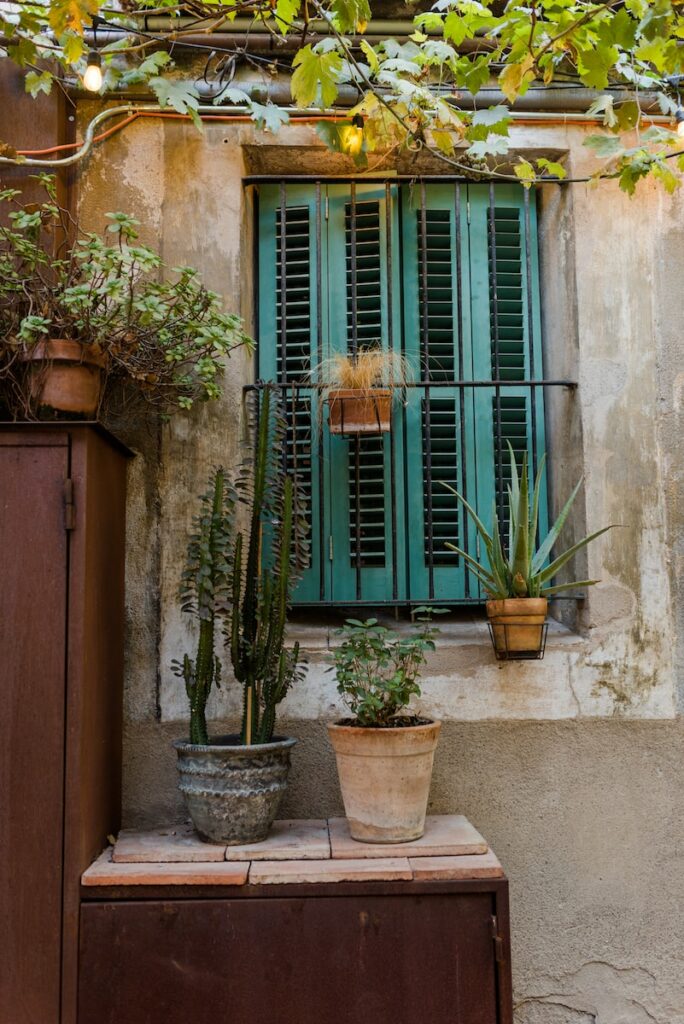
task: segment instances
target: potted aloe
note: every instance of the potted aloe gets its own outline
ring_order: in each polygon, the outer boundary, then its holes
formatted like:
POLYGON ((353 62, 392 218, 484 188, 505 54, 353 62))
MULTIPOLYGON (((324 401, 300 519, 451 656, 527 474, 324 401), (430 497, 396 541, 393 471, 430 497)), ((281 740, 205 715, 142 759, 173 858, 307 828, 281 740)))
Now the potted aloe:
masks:
POLYGON ((418 677, 428 652, 434 650, 438 631, 431 621, 431 608, 417 609, 418 623, 412 634, 402 634, 390 631, 373 618, 365 621, 349 619, 340 631, 342 641, 333 654, 338 690, 353 716, 328 726, 329 737, 335 752, 344 807, 352 838, 363 842, 396 843, 416 840, 423 834, 435 751, 441 723, 407 712, 411 698, 420 695, 418 677))
POLYGON ((184 680, 190 706, 190 738, 175 743, 180 782, 195 828, 203 840, 234 845, 264 840, 272 823, 287 784, 291 751, 296 739, 274 735, 276 710, 291 685, 304 674, 298 643, 289 648, 284 644, 288 605, 304 548, 292 479, 283 471, 281 457, 285 426, 283 419, 272 411, 270 389, 263 391, 252 464, 232 484, 222 468, 216 470, 202 504, 188 548, 187 564, 181 583, 182 609, 198 621, 198 645, 195 660, 187 656, 173 663, 173 672, 184 680), (207 729, 206 706, 213 684, 219 685, 221 663, 215 652, 215 631, 222 624, 235 678, 244 691, 240 734, 210 737, 207 729), (248 506, 249 526, 247 535, 237 526, 239 502, 248 506))
POLYGON ((522 467, 519 474, 513 450, 509 442, 511 483, 507 491, 509 516, 509 534, 506 542, 502 536, 495 505, 493 512, 493 528, 491 534, 464 497, 448 485, 444 485, 461 501, 474 522, 484 545, 487 557, 486 566, 452 543, 446 544, 464 559, 488 596, 486 607, 495 654, 502 659, 523 659, 541 656, 549 596, 568 589, 594 585, 598 580, 585 580, 549 585, 554 576, 571 560, 576 553, 612 527, 608 526, 590 534, 550 560, 552 550, 562 530, 582 482, 578 482, 547 535, 536 545, 539 503, 545 456, 541 458, 532 493, 528 481, 527 452, 523 456, 522 467))
POLYGON ((24 203, 19 189, 0 190, 6 223, 0 226, 0 403, 13 419, 49 418, 58 415, 94 417, 105 407, 117 385, 125 385, 163 413, 219 397, 224 360, 237 346, 252 346, 238 317, 222 312, 220 297, 204 287, 193 268, 168 268, 157 252, 139 242, 136 219, 124 213, 108 213, 105 233, 85 232, 57 202, 54 177, 39 175, 46 197, 42 203, 24 203))
POLYGON ((327 403, 329 411, 328 429, 334 434, 374 435, 390 431, 392 402, 395 392, 401 392, 406 388, 407 370, 405 361, 399 353, 374 345, 351 353, 334 355, 319 366, 316 375, 321 388, 322 403, 327 403))

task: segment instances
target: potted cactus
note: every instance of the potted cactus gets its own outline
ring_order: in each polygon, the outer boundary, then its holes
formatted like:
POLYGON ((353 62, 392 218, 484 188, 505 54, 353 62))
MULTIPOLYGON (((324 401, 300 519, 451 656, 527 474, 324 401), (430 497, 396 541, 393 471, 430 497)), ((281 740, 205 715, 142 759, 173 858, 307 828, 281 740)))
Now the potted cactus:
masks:
POLYGON ((545 455, 541 459, 531 494, 528 482, 527 452, 523 456, 522 467, 519 474, 513 450, 509 442, 511 484, 508 488, 509 532, 507 543, 502 536, 495 505, 493 512, 493 528, 490 534, 464 497, 447 484, 444 485, 460 500, 474 521, 487 555, 487 564, 483 565, 459 547, 447 542, 449 547, 463 558, 488 595, 486 607, 494 650, 499 659, 519 660, 541 657, 549 595, 569 589, 597 584, 598 580, 585 580, 549 585, 553 577, 581 549, 612 527, 607 526, 580 540, 549 562, 552 549, 560 534, 582 482, 578 482, 546 537, 536 546, 539 502, 545 455))
POLYGON ((408 842, 420 838, 424 831, 434 755, 441 723, 405 712, 413 696, 420 696, 418 677, 428 652, 433 651, 438 631, 431 621, 432 608, 419 608, 416 631, 409 635, 392 632, 374 619, 364 621, 349 619, 340 631, 342 642, 333 654, 338 690, 352 714, 352 718, 328 724, 329 737, 335 752, 345 812, 352 838, 363 842, 390 843, 408 842))
POLYGON ((300 520, 296 517, 295 484, 282 468, 283 421, 272 412, 270 389, 263 392, 252 465, 231 483, 222 469, 215 470, 191 538, 181 592, 183 610, 199 620, 197 656, 173 663, 174 672, 184 680, 190 706, 190 739, 176 742, 180 782, 194 826, 202 839, 231 845, 263 841, 272 823, 287 784, 291 750, 297 740, 274 735, 276 708, 291 686, 304 672, 297 643, 291 649, 284 645, 288 606, 303 549, 300 520), (221 663, 214 650, 217 624, 222 624, 235 678, 243 687, 243 708, 240 734, 210 737, 207 730, 206 706, 213 684, 219 685, 221 663), (250 508, 248 537, 237 527, 238 505, 242 500, 250 508))

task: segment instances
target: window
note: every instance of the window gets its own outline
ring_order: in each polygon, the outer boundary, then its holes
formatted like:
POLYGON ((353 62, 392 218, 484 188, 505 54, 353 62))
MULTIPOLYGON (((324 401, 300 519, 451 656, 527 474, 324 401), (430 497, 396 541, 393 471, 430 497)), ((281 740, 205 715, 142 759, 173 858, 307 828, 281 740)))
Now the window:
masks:
MULTIPOLYGON (((526 449, 533 467, 544 449, 544 388, 528 382, 542 378, 535 207, 518 186, 377 183, 298 185, 260 185, 258 211, 258 377, 283 384, 291 427, 287 458, 298 474, 311 533, 311 563, 295 595, 297 604, 414 604, 434 600, 442 604, 478 603, 484 597, 461 559, 445 545, 448 540, 479 554, 477 533, 445 483, 461 491, 489 524, 496 501, 501 515, 509 472, 507 440, 520 460, 526 449), (391 433, 358 439, 330 435, 309 375, 328 356, 378 343, 404 353, 413 373, 404 404, 395 402, 391 433)), ((542 531, 548 514, 544 506, 539 520, 542 531)))

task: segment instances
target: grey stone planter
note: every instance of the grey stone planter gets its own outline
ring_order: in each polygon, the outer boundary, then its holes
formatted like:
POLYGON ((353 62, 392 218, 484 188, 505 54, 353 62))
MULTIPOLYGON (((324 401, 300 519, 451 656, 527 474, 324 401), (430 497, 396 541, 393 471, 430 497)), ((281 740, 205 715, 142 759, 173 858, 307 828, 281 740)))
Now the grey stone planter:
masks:
POLYGON ((290 765, 290 752, 297 740, 290 738, 275 738, 271 743, 249 746, 240 745, 238 736, 212 737, 212 744, 205 746, 179 741, 173 743, 178 755, 179 787, 185 798, 195 829, 204 841, 225 843, 231 845, 259 842, 265 839, 274 820, 287 783, 290 765))

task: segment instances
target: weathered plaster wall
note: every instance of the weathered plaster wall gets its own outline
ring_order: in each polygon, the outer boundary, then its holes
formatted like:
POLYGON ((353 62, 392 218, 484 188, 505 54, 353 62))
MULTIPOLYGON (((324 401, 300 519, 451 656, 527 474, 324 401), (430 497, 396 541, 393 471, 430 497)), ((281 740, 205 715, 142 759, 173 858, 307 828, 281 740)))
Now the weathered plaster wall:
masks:
MULTIPOLYGON (((682 678, 684 531, 681 497, 684 462, 680 448, 684 394, 678 301, 684 258, 684 201, 646 185, 632 202, 606 185, 545 188, 540 208, 544 333, 548 376, 579 379, 579 391, 555 393, 549 405, 548 426, 553 459, 552 492, 556 507, 582 472, 587 482, 570 529, 577 536, 611 522, 623 524, 589 550, 586 569, 601 580, 580 611, 576 632, 554 631, 543 663, 499 665, 493 661, 482 624, 474 621, 451 627, 426 673, 421 709, 445 721, 432 794, 433 810, 465 812, 489 838, 511 876, 518 1024, 682 1024, 684 1017, 681 954, 682 871, 682 722, 676 715, 677 680, 682 678)), ((141 453, 131 467, 128 557, 125 795, 127 822, 141 824, 181 816, 170 741, 182 732, 186 701, 168 666, 191 639, 174 602, 188 523, 211 464, 235 465, 239 453, 241 390, 253 371, 240 356, 230 362, 225 398, 215 408, 127 438, 141 453)), ((96 227, 106 209, 126 208, 142 219, 144 236, 159 245, 170 263, 193 262, 232 308, 251 316, 251 207, 240 180, 246 165, 292 170, 329 167, 308 127, 288 129, 275 141, 244 126, 206 126, 203 137, 179 122, 139 121, 96 152, 80 172, 80 206, 84 220, 96 227)), ((323 721, 340 713, 332 679, 325 671, 329 633, 322 627, 302 632, 312 664, 307 679, 283 707, 284 727, 300 738, 285 814, 296 816, 326 815, 341 809, 323 721)), ((571 175, 593 167, 579 128, 517 129, 520 148, 567 152, 571 175)), ((214 699, 211 716, 228 721, 238 706, 229 684, 214 699)))

